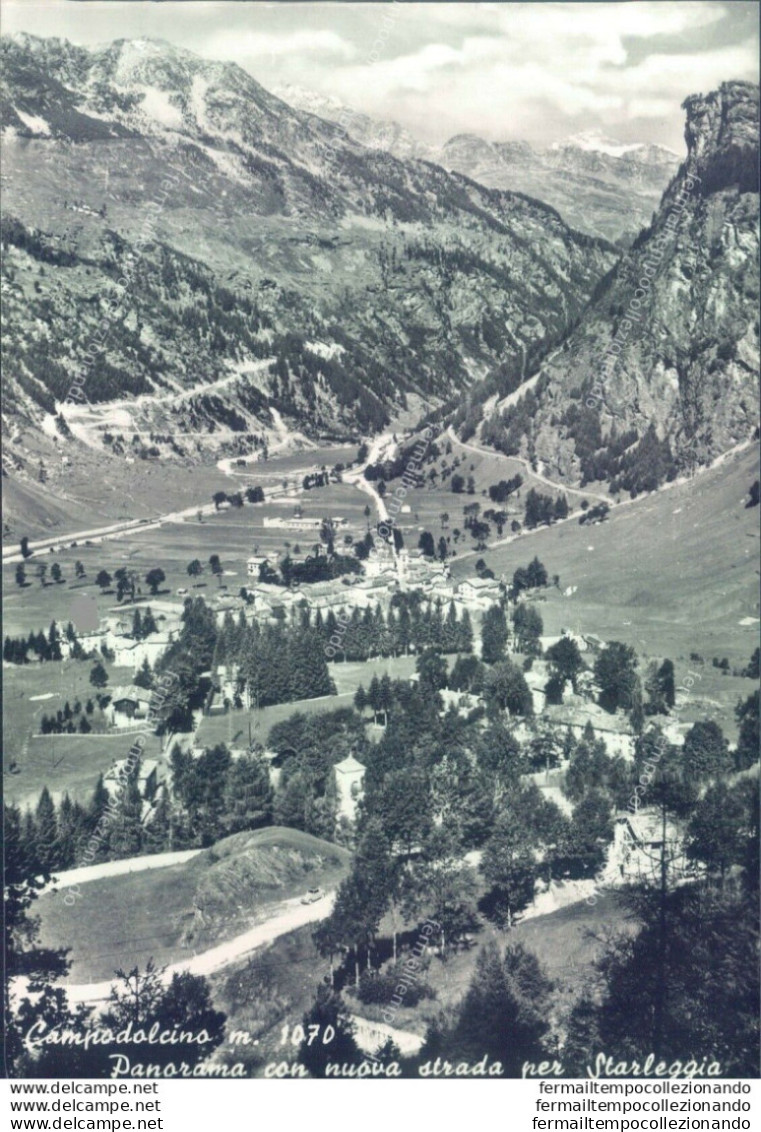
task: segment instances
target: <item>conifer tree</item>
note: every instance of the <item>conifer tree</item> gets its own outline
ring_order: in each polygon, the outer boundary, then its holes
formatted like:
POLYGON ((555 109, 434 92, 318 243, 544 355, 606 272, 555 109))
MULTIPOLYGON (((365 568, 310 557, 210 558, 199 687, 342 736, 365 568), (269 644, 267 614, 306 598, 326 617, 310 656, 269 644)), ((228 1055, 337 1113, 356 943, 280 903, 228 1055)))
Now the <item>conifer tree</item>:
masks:
POLYGON ((58 813, 57 836, 57 866, 65 870, 73 867, 75 863, 77 844, 82 831, 78 826, 78 814, 67 792, 61 800, 58 813))
POLYGON ((116 860, 140 855, 143 844, 143 830, 141 818, 142 802, 137 785, 137 769, 120 793, 117 805, 107 831, 109 857, 116 860))
POLYGON ((270 784, 268 768, 260 755, 247 754, 234 760, 227 775, 223 797, 224 824, 226 831, 233 833, 244 830, 257 829, 271 822, 274 793, 270 784))
POLYGON ((62 657, 60 646, 60 638, 56 621, 52 621, 50 627, 48 637, 48 654, 47 659, 54 661, 60 661, 62 657))
POLYGON ((493 664, 500 660, 504 657, 505 649, 508 639, 508 631, 506 619, 502 607, 497 604, 485 611, 481 629, 482 643, 482 658, 485 664, 493 664))
POLYGON ((103 775, 100 774, 96 783, 90 803, 87 810, 88 854, 92 854, 94 862, 106 859, 108 854, 107 841, 101 834, 105 832, 102 828, 104 818, 110 801, 110 795, 104 784, 103 775))
POLYGON ((49 872, 54 868, 59 867, 58 856, 58 830, 55 804, 46 785, 42 791, 35 812, 36 846, 37 860, 44 872, 49 872))
POLYGON ((37 829, 34 816, 28 807, 24 812, 22 822, 21 852, 24 860, 24 867, 30 875, 35 876, 43 871, 43 867, 38 850, 38 844, 37 829))
POLYGON ((154 679, 152 670, 146 656, 134 679, 134 684, 138 687, 149 690, 153 687, 154 679))
POLYGON ((361 714, 368 705, 368 698, 367 693, 363 685, 360 683, 355 692, 353 703, 357 711, 361 714))
POLYGON ((148 853, 159 853, 172 850, 172 825, 171 804, 167 790, 162 789, 160 797, 143 829, 143 852, 148 853))

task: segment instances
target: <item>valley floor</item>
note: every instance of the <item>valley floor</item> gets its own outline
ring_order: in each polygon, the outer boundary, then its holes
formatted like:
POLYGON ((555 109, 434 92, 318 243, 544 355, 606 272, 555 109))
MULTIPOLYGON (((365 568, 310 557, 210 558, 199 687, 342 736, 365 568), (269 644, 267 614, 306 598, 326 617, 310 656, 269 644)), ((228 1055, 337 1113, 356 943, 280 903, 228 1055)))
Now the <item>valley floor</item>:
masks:
MULTIPOLYGON (((581 527, 578 499, 596 500, 600 493, 563 488, 576 507, 566 521, 490 541, 482 552, 457 543, 448 564, 456 581, 474 577, 477 558, 506 580, 537 555, 559 582, 534 595, 549 639, 566 630, 633 644, 644 667, 649 659, 673 658, 678 682, 690 671, 698 680, 679 722, 714 719, 733 743, 736 738, 735 704, 750 693, 747 679, 717 669, 713 659, 728 658, 730 671, 746 664, 758 638, 758 509, 745 507, 749 485, 758 475, 758 452, 743 447, 687 483, 613 506, 605 522, 581 527)), ((177 469, 140 468, 133 483, 126 517, 99 527, 80 527, 79 510, 55 518, 70 534, 39 537, 27 565, 29 576, 40 562, 59 562, 65 580, 15 582, 18 548, 8 545, 3 561, 7 633, 20 635, 77 617, 84 599, 97 619, 122 608, 93 582, 98 570, 126 562, 141 573, 159 565, 166 572, 165 591, 155 600, 181 608, 178 590, 209 598, 237 592, 247 581, 247 560, 253 550, 277 552, 299 542, 299 534, 263 526, 264 515, 290 515, 296 500, 308 515, 341 515, 356 542, 385 511, 385 504, 358 471, 320 491, 303 491, 301 477, 329 458, 325 449, 275 455, 264 465, 193 468, 181 485, 177 469), (233 491, 249 483, 264 483, 267 503, 219 512, 210 500, 214 489, 233 491), (219 578, 189 579, 187 565, 196 556, 204 565, 217 552, 225 570, 219 578), (154 504, 146 523, 134 518, 138 498, 154 504), (85 577, 75 578, 75 561, 85 564, 85 577)), ((321 897, 311 905, 301 902, 301 878, 257 901, 242 897, 222 936, 188 943, 204 851, 191 850, 75 869, 39 901, 44 944, 72 946, 74 965, 66 986, 71 1002, 101 1002, 109 995, 112 971, 152 957, 169 970, 209 975, 220 1002, 231 1001, 245 983, 256 996, 289 994, 293 1010, 306 1011, 325 965, 313 946, 310 926, 328 915, 348 860, 320 866, 321 897), (80 884, 87 915, 63 905, 63 895, 80 884), (267 991, 257 982, 268 969, 267 991), (286 973, 287 955, 298 966, 286 973)), ((39 716, 70 699, 88 697, 90 661, 6 666, 5 779, 8 798, 31 806, 45 785, 57 800, 65 790, 85 802, 99 773, 129 749, 130 734, 39 736, 39 716), (20 773, 7 773, 10 758, 20 773)), ((617 896, 605 892, 593 909, 581 890, 557 888, 534 904, 514 927, 514 937, 537 956, 571 1002, 589 977, 598 947, 589 933, 623 923, 617 896)), ((273 726, 297 712, 309 715, 351 706, 356 688, 376 677, 409 678, 416 668, 414 656, 330 664, 336 695, 202 717, 189 743, 245 745, 250 729, 264 742, 273 726)), ((486 925, 475 947, 432 962, 429 979, 437 997, 419 1010, 401 1010, 396 1024, 407 1038, 421 1033, 440 1008, 460 1001, 472 978, 480 945, 503 934, 486 925)), ((410 510, 396 520, 407 546, 415 546, 422 530, 449 533, 461 519, 453 512, 471 501, 438 485, 409 493, 410 510)), ((520 463, 450 437, 454 454, 461 449, 472 465, 481 502, 489 484, 517 469, 520 463)), ((385 434, 372 445, 371 460, 391 450, 392 438, 385 434)), ((133 673, 108 664, 111 684, 130 682, 133 673)), ((526 484, 561 488, 525 467, 526 484)), ((246 1025, 246 1010, 239 1006, 230 1010, 230 1025, 246 1025)), ((274 1053, 275 1022, 265 1030, 262 1047, 274 1053)), ((353 1003, 352 1007, 371 1029, 376 1013, 353 1003)), ((367 721, 368 738, 376 740, 382 729, 367 721)), ((349 450, 330 450, 330 459, 353 457, 349 450)), ((159 741, 148 753, 166 763, 159 741)), ((17 504, 31 498, 26 488, 15 496, 17 504)))

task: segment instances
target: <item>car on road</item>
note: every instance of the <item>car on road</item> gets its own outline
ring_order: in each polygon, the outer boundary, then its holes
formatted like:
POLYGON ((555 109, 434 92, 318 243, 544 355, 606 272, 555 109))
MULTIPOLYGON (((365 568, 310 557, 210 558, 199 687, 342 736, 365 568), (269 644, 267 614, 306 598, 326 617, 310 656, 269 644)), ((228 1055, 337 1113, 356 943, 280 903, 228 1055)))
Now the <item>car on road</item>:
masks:
POLYGON ((323 895, 322 891, 319 887, 315 887, 309 889, 305 895, 301 900, 301 904, 311 904, 321 899, 323 895))

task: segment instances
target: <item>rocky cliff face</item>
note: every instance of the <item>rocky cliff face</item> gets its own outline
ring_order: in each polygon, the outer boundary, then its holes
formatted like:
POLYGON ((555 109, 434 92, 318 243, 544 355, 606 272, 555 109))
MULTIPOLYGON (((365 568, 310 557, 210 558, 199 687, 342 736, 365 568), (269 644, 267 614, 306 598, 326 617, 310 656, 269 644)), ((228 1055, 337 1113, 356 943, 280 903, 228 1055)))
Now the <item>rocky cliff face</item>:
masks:
POLYGON ((758 86, 733 81, 714 93, 686 100, 688 156, 664 194, 657 215, 609 277, 579 325, 554 358, 539 371, 530 421, 520 406, 506 410, 498 403, 481 427, 482 435, 505 450, 521 447, 557 474, 579 481, 607 480, 619 488, 641 490, 749 439, 757 425, 759 348, 758 303, 759 207, 758 184, 758 86))
MULTIPOLYGON (((209 62, 163 43, 122 41, 92 52, 61 41, 21 36, 3 40, 4 297, 6 414, 37 422, 64 398, 74 375, 86 368, 86 397, 96 406, 117 407, 123 427, 167 459, 178 455, 165 435, 193 434, 182 448, 250 446, 250 436, 271 423, 274 409, 295 427, 349 437, 380 427, 413 393, 434 404, 464 391, 506 357, 518 358, 562 340, 617 257, 610 244, 572 232, 551 208, 515 194, 491 190, 434 165, 365 147, 320 117, 291 107, 234 65, 209 62)), ((113 433, 114 414, 104 410, 101 429, 113 433)))
POLYGON ((758 142, 758 88, 747 83, 731 82, 705 97, 695 96, 688 98, 684 104, 687 114, 685 133, 691 162, 695 172, 700 177, 703 194, 708 194, 734 188, 743 193, 759 193, 758 142))
POLYGON ((544 149, 536 149, 524 142, 490 143, 470 135, 460 135, 447 141, 435 159, 446 168, 461 172, 491 187, 527 193, 552 204, 571 226, 627 246, 650 221, 664 189, 678 168, 679 156, 664 147, 645 144, 624 145, 591 131, 544 149))

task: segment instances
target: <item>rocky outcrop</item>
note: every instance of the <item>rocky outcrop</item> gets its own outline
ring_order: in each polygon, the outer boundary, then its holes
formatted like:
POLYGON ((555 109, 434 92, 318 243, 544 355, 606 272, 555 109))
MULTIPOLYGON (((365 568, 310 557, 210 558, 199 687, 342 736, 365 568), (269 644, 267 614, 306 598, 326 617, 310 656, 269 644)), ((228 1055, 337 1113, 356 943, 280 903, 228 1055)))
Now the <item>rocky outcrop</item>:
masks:
MULTIPOLYGON (((644 489, 683 469, 705 462, 752 436, 758 421, 759 328, 758 323, 758 147, 758 87, 747 83, 725 83, 718 91, 686 100, 688 156, 664 194, 656 216, 608 278, 576 330, 540 372, 536 413, 523 431, 524 448, 558 474, 577 481, 606 480, 619 487, 644 489)), ((504 411, 499 402, 482 427, 483 435, 499 446, 517 444, 519 407, 504 411)))
POLYGON ((748 82, 728 82, 707 96, 692 96, 683 103, 687 113, 685 132, 692 167, 701 180, 701 191, 706 195, 726 189, 735 189, 741 193, 759 193, 759 173, 758 120, 759 104, 758 87, 748 82))

